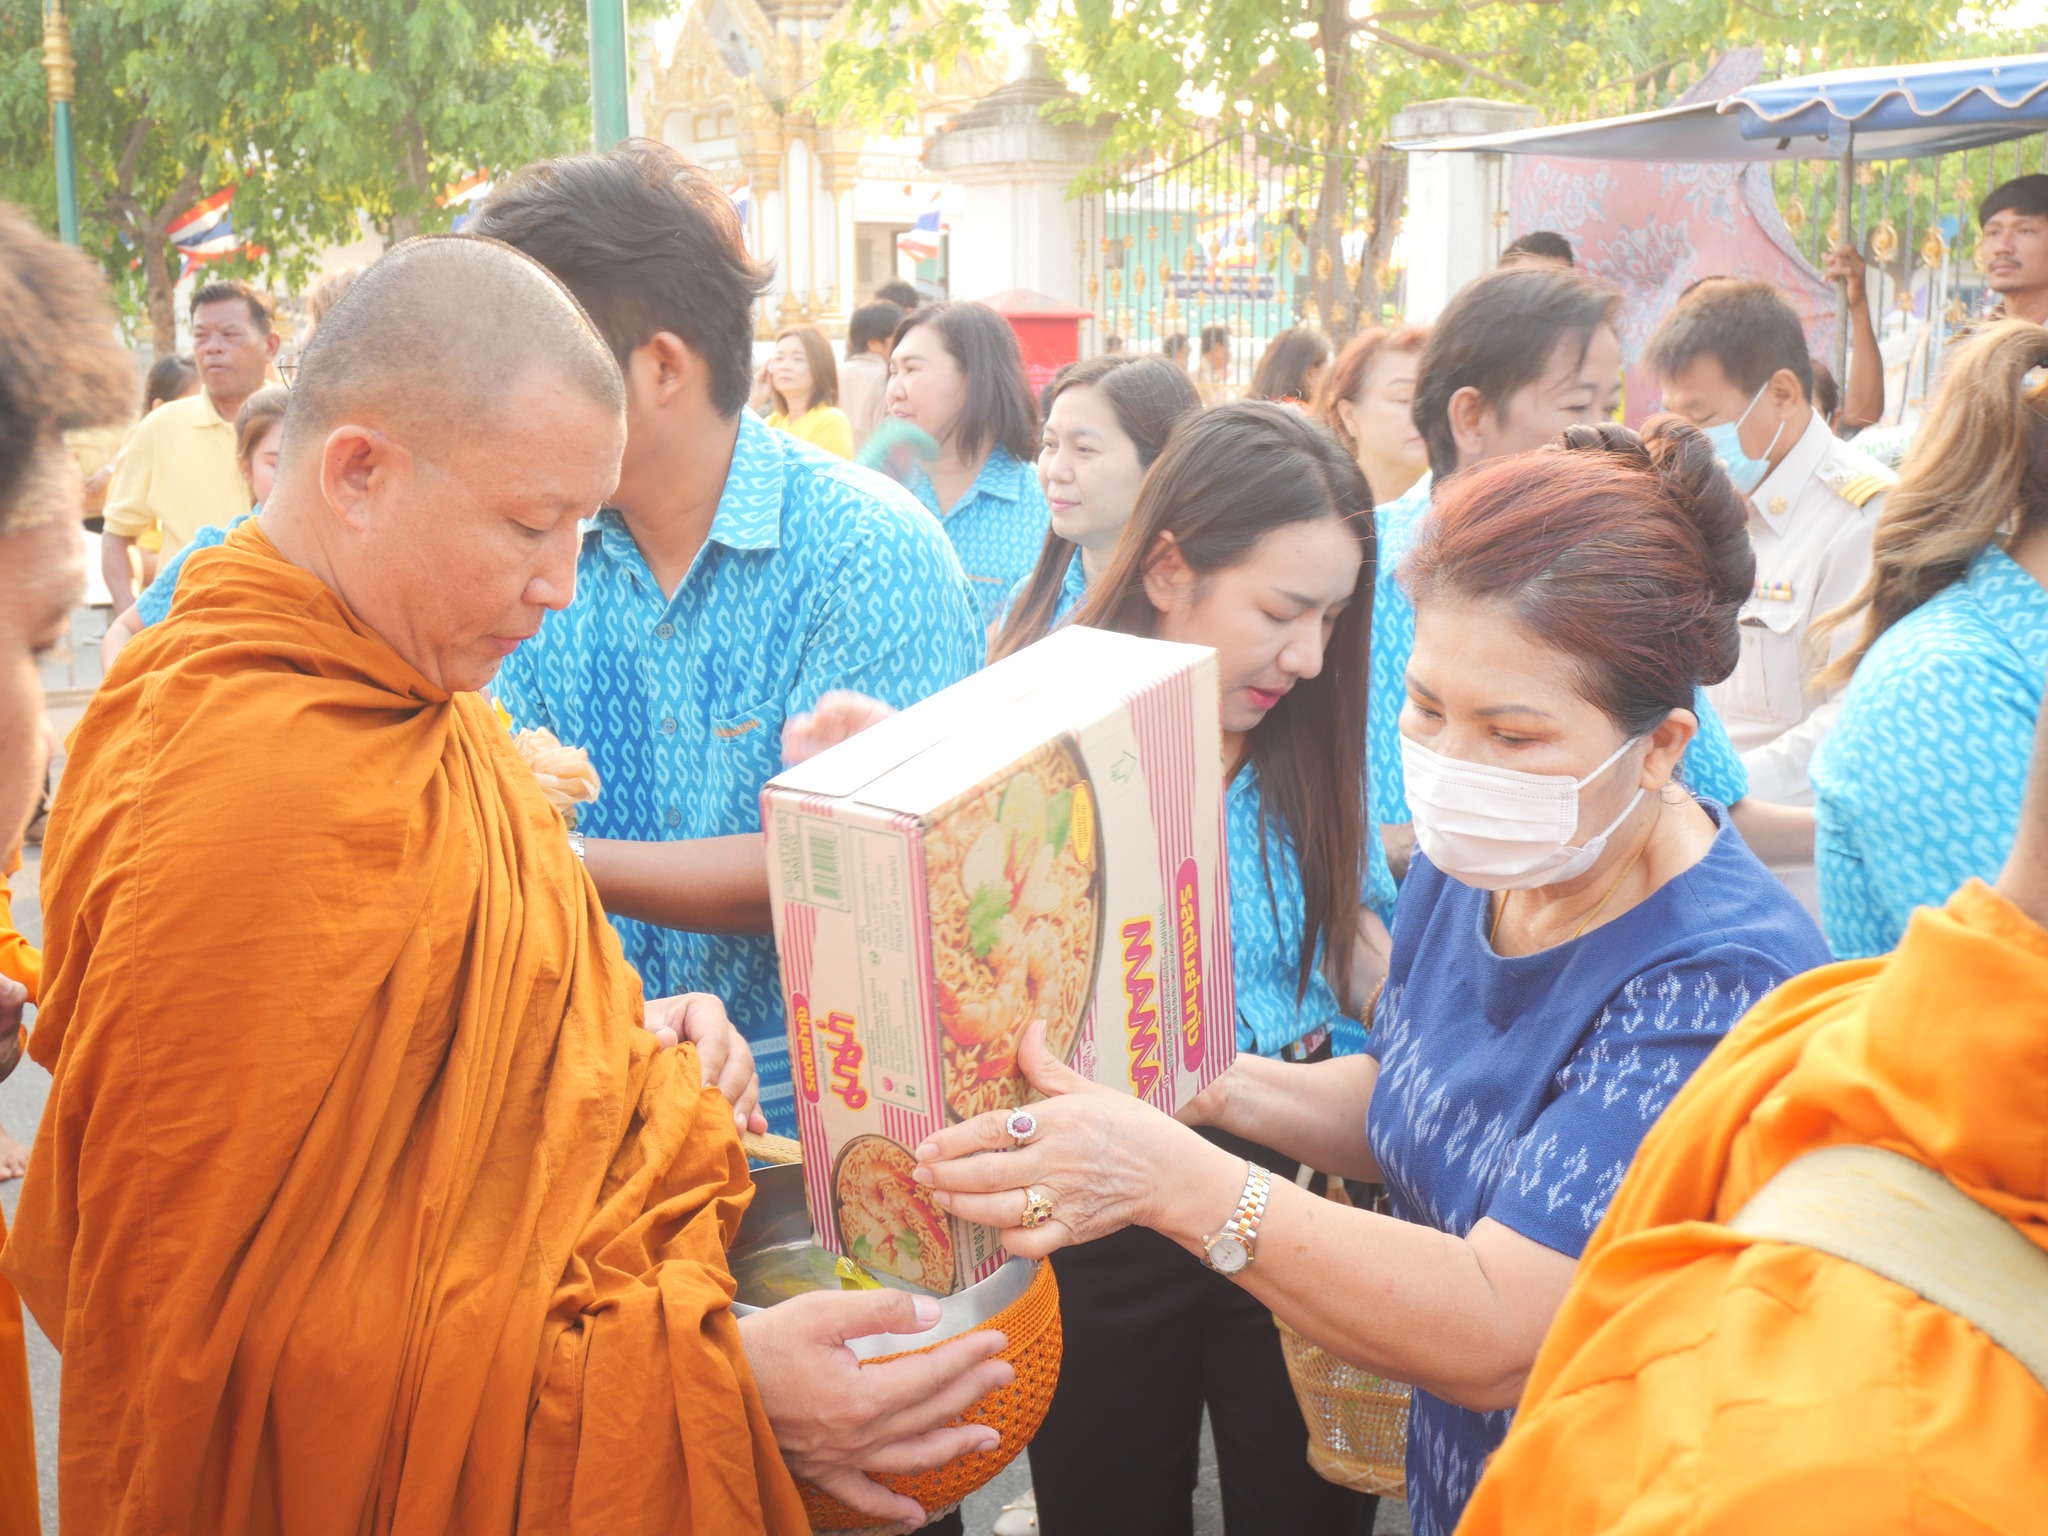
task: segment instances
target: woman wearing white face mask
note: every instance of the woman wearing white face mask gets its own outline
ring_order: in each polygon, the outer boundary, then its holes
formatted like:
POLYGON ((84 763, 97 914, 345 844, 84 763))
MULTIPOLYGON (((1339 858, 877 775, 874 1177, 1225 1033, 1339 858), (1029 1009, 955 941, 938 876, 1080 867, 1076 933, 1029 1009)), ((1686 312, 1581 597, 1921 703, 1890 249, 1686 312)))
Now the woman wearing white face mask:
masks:
POLYGON ((1695 727, 1694 689, 1728 674, 1737 653, 1736 614, 1753 581, 1742 510, 1701 433, 1666 420, 1639 439, 1615 425, 1572 427, 1558 448, 1475 466, 1447 484, 1402 569, 1418 614, 1402 730, 1420 850, 1397 906, 1391 966, 1364 1055, 1302 1066, 1246 1055, 1193 1106, 1190 1117, 1333 1174, 1386 1183, 1394 1217, 1321 1202, 1128 1097, 1100 1091, 1026 1042, 1024 1071, 1048 1095, 1029 1143, 997 1158, 979 1154, 1011 1144, 999 1116, 963 1123, 920 1147, 920 1175, 955 1214, 1000 1227, 1011 1250, 1034 1255, 1139 1223, 1226 1272, 1300 1332, 1343 1358, 1416 1385, 1407 1469, 1411 1516, 1418 1536, 1448 1536, 1509 1415, 1582 1250, 1645 1134, 1715 1043, 1760 995, 1829 957, 1816 928, 1725 821, 1676 785, 1673 774, 1695 727))
POLYGON ((1049 388, 1038 473, 1051 510, 1051 526, 1034 569, 1013 589, 1000 630, 991 646, 991 659, 998 659, 1041 639, 1078 609, 1094 579, 1105 569, 1128 521, 1145 478, 1179 421, 1201 410, 1200 399, 1185 370, 1160 359, 1113 353, 1069 366, 1049 388))

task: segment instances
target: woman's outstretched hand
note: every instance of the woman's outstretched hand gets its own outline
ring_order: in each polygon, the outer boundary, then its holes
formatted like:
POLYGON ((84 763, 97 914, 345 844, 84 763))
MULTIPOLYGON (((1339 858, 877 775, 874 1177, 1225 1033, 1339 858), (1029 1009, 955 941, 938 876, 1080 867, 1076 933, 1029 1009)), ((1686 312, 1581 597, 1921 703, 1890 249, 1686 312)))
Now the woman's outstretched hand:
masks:
POLYGON ((1008 1111, 992 1111, 939 1132, 916 1149, 916 1180, 932 1188, 937 1205, 965 1219, 1001 1229, 1003 1246, 1019 1257, 1041 1258, 1065 1246, 1102 1237, 1128 1226, 1151 1224, 1179 1148, 1199 1138, 1143 1101, 1082 1077, 1047 1052, 1043 1021, 1027 1028, 1018 1056, 1025 1079, 1046 1098, 1028 1106, 1039 1130, 1020 1148, 1006 1127, 1008 1111), (1028 1190, 1051 1200, 1051 1218, 1033 1229, 1022 1226, 1028 1190))

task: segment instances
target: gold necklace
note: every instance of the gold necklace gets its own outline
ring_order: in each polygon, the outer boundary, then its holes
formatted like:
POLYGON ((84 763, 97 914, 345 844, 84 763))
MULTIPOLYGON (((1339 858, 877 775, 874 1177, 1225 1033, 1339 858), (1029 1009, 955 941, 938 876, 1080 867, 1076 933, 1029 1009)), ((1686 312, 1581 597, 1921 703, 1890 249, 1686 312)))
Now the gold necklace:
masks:
MULTIPOLYGON (((1658 817, 1654 818, 1651 827, 1633 855, 1596 905, 1565 942, 1570 942, 1582 935, 1605 908, 1644 855, 1661 816, 1661 799, 1658 817)), ((1509 893, 1503 892, 1488 933, 1489 948, 1493 947, 1505 909, 1509 893)))

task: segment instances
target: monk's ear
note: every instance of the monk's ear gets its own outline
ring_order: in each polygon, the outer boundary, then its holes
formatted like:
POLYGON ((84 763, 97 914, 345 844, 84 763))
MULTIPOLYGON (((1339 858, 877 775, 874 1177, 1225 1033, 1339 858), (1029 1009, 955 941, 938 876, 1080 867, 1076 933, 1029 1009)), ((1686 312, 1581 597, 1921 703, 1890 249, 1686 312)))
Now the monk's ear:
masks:
POLYGON ((371 427, 345 424, 332 430, 323 443, 319 468, 324 499, 337 516, 354 531, 361 532, 368 525, 376 503, 390 494, 395 475, 403 469, 404 450, 387 435, 371 427))

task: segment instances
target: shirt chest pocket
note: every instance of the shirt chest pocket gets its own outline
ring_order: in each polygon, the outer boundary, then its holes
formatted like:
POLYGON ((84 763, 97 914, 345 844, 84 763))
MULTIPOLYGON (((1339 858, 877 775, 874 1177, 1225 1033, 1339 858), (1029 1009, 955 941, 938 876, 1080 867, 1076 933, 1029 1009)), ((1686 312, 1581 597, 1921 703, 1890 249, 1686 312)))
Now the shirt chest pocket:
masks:
POLYGON ((1744 606, 1740 620, 1740 656, 1733 680, 1733 694, 1742 717, 1769 722, 1787 728, 1798 723, 1806 713, 1806 676, 1805 639, 1811 612, 1811 598, 1803 593, 1787 599, 1756 597, 1744 606))
POLYGON ((720 830, 703 835, 719 835, 759 829, 758 800, 761 789, 781 767, 780 745, 784 715, 784 702, 778 697, 753 706, 710 717, 707 748, 708 788, 715 799, 720 830))

